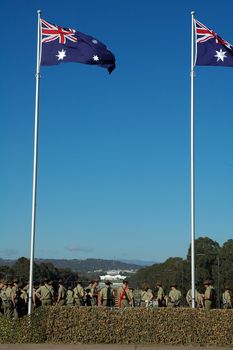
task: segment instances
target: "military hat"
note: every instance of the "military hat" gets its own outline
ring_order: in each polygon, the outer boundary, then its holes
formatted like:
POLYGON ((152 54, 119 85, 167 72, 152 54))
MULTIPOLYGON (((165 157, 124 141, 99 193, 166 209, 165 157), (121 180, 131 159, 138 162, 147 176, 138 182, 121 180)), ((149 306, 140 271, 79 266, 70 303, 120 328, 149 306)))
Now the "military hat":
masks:
POLYGON ((211 285, 211 281, 208 279, 204 281, 203 284, 204 285, 211 285))
POLYGON ((128 280, 126 279, 124 279, 123 282, 124 284, 128 284, 128 280))
POLYGON ((171 287, 175 287, 176 289, 177 285, 176 283, 173 283, 169 286, 171 287))
POLYGON ((79 279, 78 278, 77 283, 82 283, 82 281, 83 280, 79 279))
POLYGON ((90 284, 99 283, 99 279, 97 278, 92 280, 91 279, 90 284))
POLYGON ((161 286, 162 286, 162 285, 161 281, 157 281, 155 285, 158 286, 156 285, 161 286))
POLYGON ((108 285, 112 284, 112 282, 108 280, 105 280, 105 284, 108 285))
POLYGON ((226 290, 230 290, 230 287, 229 286, 225 286, 224 290, 225 289, 226 290))

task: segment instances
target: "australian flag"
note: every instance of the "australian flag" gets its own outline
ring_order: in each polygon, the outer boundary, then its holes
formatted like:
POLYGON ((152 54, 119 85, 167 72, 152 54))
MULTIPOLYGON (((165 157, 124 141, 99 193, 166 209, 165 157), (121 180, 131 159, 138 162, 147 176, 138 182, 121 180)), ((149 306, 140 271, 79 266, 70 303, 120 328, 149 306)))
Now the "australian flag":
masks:
POLYGON ((223 39, 216 33, 212 30, 209 29, 204 25, 195 19, 196 37, 197 52, 196 61, 196 65, 224 66, 228 66, 233 67, 233 47, 230 43, 223 39))
POLYGON ((42 19, 41 20, 41 65, 56 65, 61 63, 76 62, 93 65, 97 65, 104 68, 107 68, 110 74, 115 69, 115 57, 102 42, 91 36, 82 33, 73 29, 65 28, 50 23, 42 19))

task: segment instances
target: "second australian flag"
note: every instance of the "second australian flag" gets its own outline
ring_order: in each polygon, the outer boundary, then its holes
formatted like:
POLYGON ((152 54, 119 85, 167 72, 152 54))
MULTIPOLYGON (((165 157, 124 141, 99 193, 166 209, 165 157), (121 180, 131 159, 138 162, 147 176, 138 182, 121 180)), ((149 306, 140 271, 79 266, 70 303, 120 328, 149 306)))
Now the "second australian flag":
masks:
POLYGON ((233 47, 230 43, 223 39, 216 33, 212 30, 209 29, 204 25, 195 19, 196 36, 197 54, 196 61, 196 65, 224 66, 228 66, 233 67, 233 47))

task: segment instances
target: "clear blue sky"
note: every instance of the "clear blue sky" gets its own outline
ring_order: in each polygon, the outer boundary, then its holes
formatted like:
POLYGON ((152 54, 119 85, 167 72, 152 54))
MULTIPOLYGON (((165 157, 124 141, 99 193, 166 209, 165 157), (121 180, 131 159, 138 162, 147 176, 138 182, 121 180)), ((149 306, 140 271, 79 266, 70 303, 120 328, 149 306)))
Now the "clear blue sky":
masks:
MULTIPOLYGON (((4 1, 1 6, 2 40, 1 57, 1 100, 0 157, 1 161, 0 226, 0 257, 5 258, 29 257, 30 247, 33 148, 37 15, 36 10, 41 9, 43 18, 59 25, 73 28, 96 37, 107 45, 116 56, 117 67, 111 76, 102 68, 72 63, 49 67, 41 67, 40 119, 39 140, 37 217, 35 256, 39 258, 123 258, 162 261, 171 256, 185 256, 190 242, 190 38, 190 11, 195 10, 197 19, 214 30, 225 39, 233 44, 233 30, 232 23, 233 1, 221 0, 221 12, 218 1, 173 0, 169 1, 141 0, 96 1, 72 0, 65 2, 51 0, 19 1, 4 1)), ((221 244, 233 235, 233 161, 232 157, 233 141, 232 91, 233 69, 216 67, 196 67, 196 237, 207 235, 221 244)))

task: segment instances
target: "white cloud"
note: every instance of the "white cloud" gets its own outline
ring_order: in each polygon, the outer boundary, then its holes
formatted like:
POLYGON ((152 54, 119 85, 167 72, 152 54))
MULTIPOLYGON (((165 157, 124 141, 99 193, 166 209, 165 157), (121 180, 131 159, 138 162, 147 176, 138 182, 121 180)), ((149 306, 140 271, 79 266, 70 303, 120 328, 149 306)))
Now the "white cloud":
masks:
POLYGON ((88 253, 93 252, 93 248, 89 247, 72 246, 71 246, 66 247, 64 248, 70 252, 81 252, 88 253))

